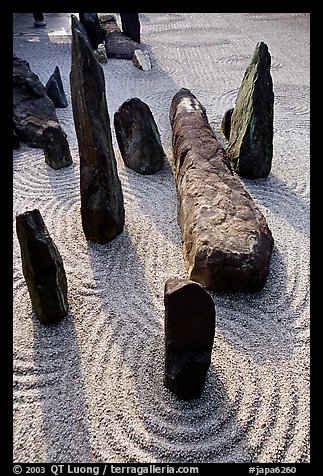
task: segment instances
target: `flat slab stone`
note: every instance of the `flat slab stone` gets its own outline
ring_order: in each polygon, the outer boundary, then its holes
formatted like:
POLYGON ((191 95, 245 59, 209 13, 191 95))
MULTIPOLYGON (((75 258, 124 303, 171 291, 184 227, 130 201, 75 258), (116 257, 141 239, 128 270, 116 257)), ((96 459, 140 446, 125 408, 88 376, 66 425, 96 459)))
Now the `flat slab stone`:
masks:
POLYGON ((55 323, 67 315, 68 310, 67 295, 67 282, 62 259, 60 254, 55 244, 51 238, 41 215, 38 209, 32 210, 16 216, 16 230, 21 250, 22 268, 34 310, 38 319, 45 324, 55 323))
POLYGON ((270 72, 271 58, 267 45, 263 42, 259 42, 256 47, 250 64, 246 71, 237 95, 236 103, 231 117, 229 142, 227 150, 227 154, 231 161, 233 169, 241 176, 247 177, 253 179, 266 177, 270 173, 273 154, 273 127, 274 101, 273 84, 270 72))
POLYGON ((180 398, 184 399, 199 398, 203 390, 207 373, 211 360, 211 355, 215 331, 215 307, 212 298, 200 284, 186 279, 173 278, 166 281, 164 294, 165 314, 165 373, 164 380, 165 386, 171 390, 180 398))
POLYGON ((123 33, 118 26, 115 17, 112 15, 100 15, 99 18, 101 28, 104 32, 105 36, 104 43, 105 43, 106 53, 108 58, 128 59, 132 60, 135 50, 141 49, 141 45, 130 38, 123 33))
POLYGON ((114 116, 114 125, 119 148, 125 165, 140 174, 152 174, 160 170, 164 163, 165 154, 163 150, 159 133, 157 126, 150 109, 149 106, 138 98, 131 98, 123 103, 116 112, 114 116))
POLYGON ((112 142, 110 123, 106 99, 104 74, 101 66, 95 57, 94 53, 86 34, 81 24, 73 14, 72 16, 72 64, 70 78, 73 114, 79 149, 80 164, 81 213, 83 230, 87 239, 102 244, 112 240, 123 230, 125 213, 121 183, 118 176, 116 162, 112 142))
POLYGON ((189 278, 202 284, 207 288, 217 291, 255 291, 262 288, 267 277, 273 244, 273 238, 264 217, 243 185, 242 181, 231 169, 230 163, 225 154, 208 122, 205 110, 195 96, 188 90, 183 88, 173 98, 170 110, 170 119, 173 133, 172 137, 174 168, 179 200, 178 217, 182 232, 183 252, 189 278))
POLYGON ((29 147, 51 148, 51 154, 45 154, 45 161, 54 169, 65 167, 72 164, 72 160, 66 135, 61 128, 57 117, 54 104, 47 94, 45 88, 40 81, 38 77, 30 68, 28 63, 14 55, 13 58, 13 116, 15 127, 15 133, 20 141, 25 142, 29 147), (55 127, 55 136, 56 146, 53 148, 48 142, 48 137, 52 136, 46 132, 47 128, 52 128, 55 127))

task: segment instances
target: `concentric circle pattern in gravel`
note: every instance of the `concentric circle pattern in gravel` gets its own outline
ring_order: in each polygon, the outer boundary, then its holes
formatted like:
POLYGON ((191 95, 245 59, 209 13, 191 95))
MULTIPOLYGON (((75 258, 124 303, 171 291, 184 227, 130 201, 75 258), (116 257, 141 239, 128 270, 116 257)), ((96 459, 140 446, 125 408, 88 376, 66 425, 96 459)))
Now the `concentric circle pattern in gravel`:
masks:
POLYGON ((56 112, 67 135, 74 162, 68 169, 52 170, 45 162, 42 150, 23 146, 13 152, 14 192, 13 240, 14 352, 14 461, 31 463, 114 462, 309 462, 309 50, 309 15, 300 13, 140 13, 142 40, 149 51, 153 68, 146 72, 138 70, 130 61, 110 59, 103 66, 115 152, 125 201, 126 219, 124 232, 106 246, 85 241, 80 219, 79 158, 71 105, 69 77, 71 63, 70 28, 51 28, 51 22, 62 20, 69 25, 70 14, 47 14, 47 30, 13 34, 14 53, 27 61, 45 84, 57 64, 60 69, 69 107, 56 112), (168 114, 172 97, 182 87, 189 88, 205 106, 210 122, 218 134, 223 113, 233 105, 243 76, 258 40, 267 43, 271 55, 275 100, 274 131, 274 154, 271 174, 265 179, 243 181, 266 218, 275 242, 268 279, 263 290, 253 294, 211 293, 216 307, 217 321, 212 360, 203 394, 199 400, 182 402, 163 386, 164 353, 164 315, 163 292, 166 278, 187 276, 181 250, 181 234, 177 222, 177 201, 175 183, 171 169, 171 131, 168 114), (22 273, 20 250, 15 230, 15 214, 38 207, 63 259, 68 281, 69 316, 59 324, 46 327, 36 320, 22 273), (124 100, 136 96, 148 104, 158 125, 167 159, 164 169, 152 176, 141 176, 124 167, 113 131, 113 115, 124 100))

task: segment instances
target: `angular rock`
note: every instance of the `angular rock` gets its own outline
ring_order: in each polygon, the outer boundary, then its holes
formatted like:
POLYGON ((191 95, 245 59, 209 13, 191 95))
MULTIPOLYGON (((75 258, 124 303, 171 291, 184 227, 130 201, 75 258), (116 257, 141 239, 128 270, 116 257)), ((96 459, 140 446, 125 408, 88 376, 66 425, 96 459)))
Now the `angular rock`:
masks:
POLYGON ((105 35, 104 40, 107 56, 111 58, 125 59, 129 59, 131 60, 136 49, 141 49, 141 45, 131 39, 122 32, 121 31, 118 26, 115 17, 112 15, 100 15, 99 19, 101 27, 105 35))
POLYGON ((133 62, 135 66, 144 71, 150 70, 152 66, 151 65, 150 59, 148 53, 148 52, 137 49, 136 49, 133 54, 132 61, 133 62))
POLYGON ((56 65, 54 72, 46 83, 45 87, 48 97, 53 101, 55 108, 64 108, 68 107, 67 99, 65 94, 61 77, 59 68, 56 65))
POLYGON ((221 129, 223 133, 227 140, 229 140, 231 127, 231 119, 234 108, 229 108, 224 114, 221 124, 221 129))
POLYGON ((13 55, 13 117, 15 124, 15 132, 20 141, 24 142, 31 147, 38 147, 43 148, 48 147, 47 141, 48 135, 44 133, 47 128, 53 126, 53 123, 57 124, 58 131, 56 135, 56 140, 59 144, 59 154, 55 159, 55 168, 59 168, 67 166, 72 163, 72 159, 67 140, 66 135, 61 128, 55 110, 55 106, 48 96, 45 88, 41 83, 37 75, 31 71, 28 63, 13 55))
POLYGON ((74 15, 72 15, 72 65, 70 78, 73 113, 79 149, 80 163, 81 213, 84 233, 87 239, 102 244, 106 243, 116 237, 123 230, 125 213, 121 185, 117 171, 117 166, 113 149, 109 117, 106 99, 104 74, 101 66, 96 59, 83 27, 74 15))
POLYGON ((227 150, 227 154, 231 161, 233 169, 241 176, 247 177, 253 179, 266 177, 270 173, 273 153, 273 128, 274 98, 272 78, 270 73, 271 59, 267 46, 264 42, 259 42, 256 47, 250 64, 246 71, 239 90, 233 114, 231 120, 231 129, 229 142, 227 150))
POLYGON ((32 210, 16 216, 16 229, 21 251, 22 267, 23 273, 28 289, 33 307, 39 321, 45 324, 55 323, 66 316, 68 311, 67 292, 67 282, 62 259, 60 254, 56 246, 50 236, 39 210, 32 210))
POLYGON ((211 355, 215 331, 215 308, 213 300, 204 288, 198 283, 185 279, 174 278, 166 281, 164 294, 165 314, 165 373, 164 380, 165 386, 174 392, 178 397, 186 400, 200 397, 204 386, 207 373, 211 360, 211 355))
POLYGON ((137 43, 140 43, 140 24, 139 17, 138 13, 120 13, 122 28, 123 33, 132 40, 137 43))
POLYGON ((95 50, 99 47, 97 46, 102 43, 104 39, 104 34, 101 28, 98 15, 97 13, 79 13, 80 21, 87 35, 93 50, 95 50))
POLYGON ((149 106, 138 98, 133 98, 124 102, 119 108, 114 117, 114 124, 117 140, 122 157, 126 166, 141 174, 153 174, 162 168, 164 161, 165 154, 163 150, 158 129, 149 106))
POLYGON ((273 244, 273 239, 264 217, 253 201, 239 177, 232 172, 229 161, 210 126, 203 106, 189 90, 183 88, 173 96, 170 111, 170 119, 173 133, 172 137, 173 147, 174 169, 179 199, 178 217, 182 232, 183 253, 190 279, 199 282, 207 288, 217 291, 255 291, 262 288, 267 277, 273 244))
POLYGON ((45 162, 49 165, 54 169, 60 169, 65 160, 65 158, 69 156, 69 151, 68 144, 67 140, 62 140, 62 137, 67 137, 64 132, 62 136, 62 131, 57 123, 48 121, 47 126, 43 131, 44 143, 44 148, 45 162))
POLYGON ((107 57, 105 47, 103 43, 101 44, 99 44, 97 50, 94 51, 95 56, 97 60, 101 63, 106 63, 107 61, 107 57))

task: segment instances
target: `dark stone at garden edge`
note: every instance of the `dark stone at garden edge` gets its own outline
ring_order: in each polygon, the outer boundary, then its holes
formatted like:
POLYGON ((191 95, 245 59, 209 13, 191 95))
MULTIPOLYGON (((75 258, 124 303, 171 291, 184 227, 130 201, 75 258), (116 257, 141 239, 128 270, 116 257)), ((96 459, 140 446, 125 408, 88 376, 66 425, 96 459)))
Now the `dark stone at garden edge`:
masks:
POLYGON ((256 47, 250 64, 246 71, 240 87, 231 120, 231 131, 227 150, 227 154, 231 161, 233 169, 241 176, 247 177, 253 179, 266 177, 270 173, 273 154, 273 130, 274 98, 272 77, 270 73, 271 57, 266 44, 260 41, 256 47))
POLYGON ((61 77, 59 68, 56 65, 54 72, 51 76, 47 82, 45 87, 48 97, 53 101, 55 108, 64 108, 68 107, 67 99, 65 94, 61 77))
POLYGON ((101 28, 99 20, 97 13, 79 13, 80 21, 89 39, 91 46, 95 51, 100 43, 101 44, 104 40, 104 34, 101 28))
POLYGON ((174 278, 166 281, 164 294, 165 314, 165 373, 164 380, 165 386, 174 392, 179 398, 187 400, 200 397, 203 390, 207 373, 211 360, 211 355, 215 331, 215 308, 213 300, 206 290, 198 283, 185 279, 174 278))
POLYGON ((121 59, 128 59, 132 60, 134 53, 136 49, 141 49, 141 45, 130 38, 123 33, 119 28, 116 21, 115 17, 112 15, 101 15, 99 19, 101 27, 105 35, 104 40, 107 57, 121 59))
POLYGON ((231 119, 234 108, 229 108, 224 114, 221 124, 221 129, 223 133, 227 140, 229 140, 231 127, 231 119))
POLYGON ((67 292, 67 282, 62 259, 60 254, 56 246, 50 236, 39 210, 35 209, 16 216, 16 230, 21 250, 22 268, 30 296, 33 308, 39 321, 45 324, 55 323, 66 316, 68 311, 67 292))
POLYGON ((138 98, 133 98, 124 102, 117 111, 114 116, 114 124, 117 140, 123 160, 126 166, 141 174, 153 174, 162 168, 164 161, 165 154, 163 150, 158 129, 149 106, 138 98))
POLYGON ((95 56, 83 27, 76 17, 72 14, 72 65, 70 79, 73 113, 79 149, 80 163, 81 214, 84 233, 87 239, 102 244, 112 240, 123 230, 125 217, 123 197, 120 181, 118 175, 111 134, 110 123, 106 99, 104 74, 101 66, 95 56))
MULTIPOLYGON (((66 138, 66 134, 62 131, 57 123, 53 122, 52 123, 48 122, 47 127, 43 130, 44 144, 44 148, 45 162, 49 165, 54 169, 59 169, 64 165, 61 165, 65 163, 66 159, 70 157, 70 153, 67 140, 66 138), (65 140, 61 140, 64 138, 65 136, 65 140)), ((65 164, 70 165, 71 161, 65 164)))
POLYGON ((268 275, 270 259, 273 246, 273 239, 264 217, 245 188, 239 176, 233 173, 229 161, 209 124, 204 107, 190 91, 183 88, 173 98, 170 110, 170 119, 172 127, 174 170, 178 194, 178 219, 182 230, 183 252, 189 278, 199 282, 207 288, 217 291, 256 291, 262 288, 268 275))
POLYGON ((140 43, 140 27, 139 14, 137 13, 121 13, 120 11, 120 16, 121 20, 122 28, 123 33, 132 40, 136 42, 136 43, 140 43))
POLYGON ((47 142, 48 134, 44 133, 49 126, 51 128, 56 123, 57 131, 55 138, 58 143, 56 149, 59 153, 53 162, 55 162, 55 168, 60 168, 72 164, 72 160, 66 136, 60 127, 53 102, 48 96, 45 88, 41 83, 37 75, 31 71, 27 62, 13 55, 13 118, 15 125, 14 130, 20 141, 25 142, 28 146, 44 148, 48 146, 47 142))

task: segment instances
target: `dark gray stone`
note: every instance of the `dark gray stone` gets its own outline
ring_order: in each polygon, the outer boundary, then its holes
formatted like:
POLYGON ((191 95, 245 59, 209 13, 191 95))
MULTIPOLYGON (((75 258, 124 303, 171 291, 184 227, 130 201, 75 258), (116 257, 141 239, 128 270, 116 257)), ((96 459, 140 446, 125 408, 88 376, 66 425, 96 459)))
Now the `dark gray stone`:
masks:
POLYGON ((72 14, 72 65, 70 79, 73 113, 79 149, 80 163, 81 214, 84 233, 87 239, 101 244, 106 243, 116 237, 123 230, 125 213, 121 185, 117 171, 117 166, 113 149, 109 117, 106 100, 104 74, 101 66, 95 57, 87 36, 82 26, 76 17, 72 14))
POLYGON ((115 17, 112 15, 100 15, 100 19, 99 17, 101 27, 105 35, 104 39, 107 57, 113 58, 124 59, 128 59, 132 60, 134 53, 136 49, 141 49, 141 45, 130 38, 123 33, 119 28, 116 21, 115 17))
POLYGON ((54 169, 60 169, 66 158, 69 154, 69 150, 67 140, 62 140, 62 132, 59 125, 57 123, 48 121, 47 126, 43 131, 44 143, 44 149, 45 161, 54 169))
POLYGON ((79 13, 80 22, 81 22, 90 42, 92 48, 95 50, 99 47, 97 46, 104 41, 104 34, 101 28, 99 20, 97 13, 79 13))
POLYGON ((149 106, 138 98, 133 98, 124 102, 119 108, 114 117, 114 124, 116 136, 122 157, 126 166, 141 174, 153 174, 162 168, 165 155, 162 146, 158 129, 149 106))
POLYGON ((234 108, 229 108, 224 114, 221 124, 221 129, 223 133, 227 140, 229 140, 231 127, 231 119, 234 108))
POLYGON ((271 59, 267 46, 264 42, 259 42, 256 47, 250 64, 246 71, 240 87, 231 120, 231 129, 227 153, 230 158, 233 168, 239 175, 253 179, 266 177, 270 173, 273 154, 273 128, 274 98, 272 78, 270 73, 271 59))
POLYGON ((56 65, 54 72, 51 76, 47 82, 45 87, 48 97, 53 101, 55 108, 64 108, 68 107, 67 99, 65 94, 61 77, 59 68, 56 65))
POLYGON ((207 373, 211 360, 211 355, 215 331, 215 308, 213 300, 204 288, 198 283, 185 279, 174 278, 166 281, 164 297, 165 311, 165 375, 164 380, 165 386, 171 390, 180 398, 184 399, 199 398, 203 390, 207 373))
POLYGON ((57 145, 56 150, 60 152, 57 157, 53 157, 53 163, 47 159, 48 164, 54 168, 59 168, 67 166, 71 164, 72 160, 66 135, 61 128, 55 110, 55 106, 48 96, 45 88, 41 83, 37 75, 31 71, 27 62, 13 55, 13 118, 15 125, 15 132, 21 142, 25 142, 28 146, 33 147, 48 148, 47 140, 50 134, 44 133, 48 127, 52 128, 56 123, 57 132, 55 138, 57 145))
POLYGON ((174 170, 179 198, 178 217, 182 232, 183 253, 190 279, 197 281, 206 287, 218 291, 255 291, 262 288, 267 277, 273 244, 273 239, 264 217, 253 201, 239 177, 232 172, 229 161, 208 122, 205 110, 195 96, 188 89, 181 89, 173 98, 170 110, 170 117, 173 133, 172 139, 173 145, 174 170))
POLYGON ((21 250, 22 268, 34 310, 38 319, 45 324, 55 323, 67 315, 68 310, 67 295, 67 282, 62 259, 56 246, 50 236, 39 210, 32 210, 16 216, 16 230, 21 250))
POLYGON ((140 43, 140 24, 139 17, 138 13, 120 13, 122 28, 123 33, 132 40, 137 43, 140 43))

